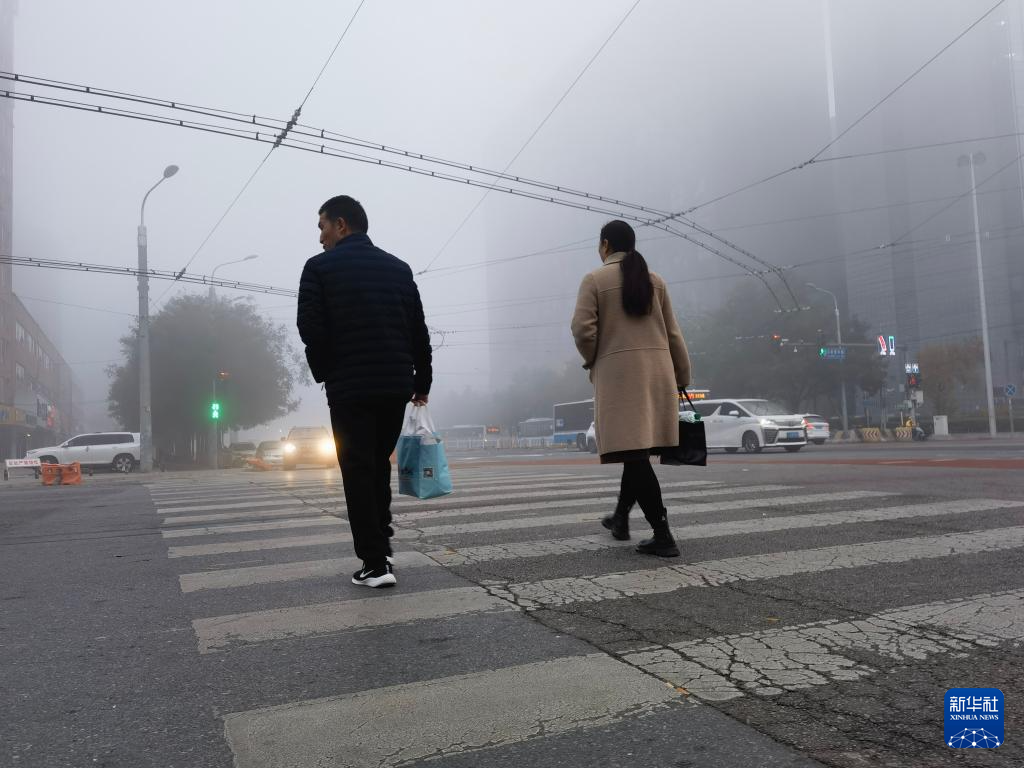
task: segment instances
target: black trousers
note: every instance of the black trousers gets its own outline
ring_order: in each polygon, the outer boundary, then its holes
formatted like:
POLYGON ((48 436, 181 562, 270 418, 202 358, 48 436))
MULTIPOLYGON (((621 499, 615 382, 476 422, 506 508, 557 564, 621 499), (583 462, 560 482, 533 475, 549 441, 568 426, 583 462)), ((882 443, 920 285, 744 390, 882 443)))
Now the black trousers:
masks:
POLYGON ((618 502, 616 508, 616 514, 628 515, 635 502, 639 504, 647 521, 653 525, 664 517, 665 512, 658 478, 649 460, 645 459, 624 462, 618 502))
POLYGON ((365 400, 330 402, 332 428, 336 441, 355 553, 370 567, 380 565, 391 552, 389 539, 393 534, 391 508, 392 495, 390 483, 391 471, 390 455, 394 450, 401 431, 408 398, 382 398, 365 400))

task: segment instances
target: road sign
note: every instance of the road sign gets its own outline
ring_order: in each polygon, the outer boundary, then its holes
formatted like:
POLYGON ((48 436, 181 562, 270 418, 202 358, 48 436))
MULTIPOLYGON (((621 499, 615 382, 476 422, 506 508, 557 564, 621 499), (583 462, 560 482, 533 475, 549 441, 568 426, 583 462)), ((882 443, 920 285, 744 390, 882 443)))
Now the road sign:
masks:
POLYGON ((905 366, 905 373, 910 374, 920 374, 920 367, 918 363, 906 363, 905 366))
POLYGON ((880 356, 888 356, 889 350, 886 338, 882 335, 878 335, 877 339, 879 346, 879 352, 880 356))
POLYGON ((840 361, 845 360, 846 354, 846 347, 841 345, 824 345, 819 347, 819 358, 826 360, 831 360, 840 361))
POLYGON ((1004 393, 1006 397, 1011 398, 1015 397, 1017 394, 1017 386, 1014 384, 1007 384, 1004 388, 1004 393))

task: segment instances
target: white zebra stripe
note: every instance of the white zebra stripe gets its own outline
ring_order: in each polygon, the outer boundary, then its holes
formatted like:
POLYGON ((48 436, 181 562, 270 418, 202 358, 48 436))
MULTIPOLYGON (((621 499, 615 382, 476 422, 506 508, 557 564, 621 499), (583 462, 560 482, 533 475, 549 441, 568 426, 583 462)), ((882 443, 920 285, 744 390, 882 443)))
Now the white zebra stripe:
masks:
POLYGON ((591 654, 394 686, 227 715, 224 728, 238 768, 311 768, 330 765, 336 768, 396 768, 434 755, 454 755, 572 732, 582 728, 603 728, 623 719, 641 717, 670 705, 680 694, 639 671, 604 654, 591 654))
MULTIPOLYGON (((359 569, 363 562, 355 556, 349 557, 236 568, 185 574, 179 577, 182 593, 189 593, 198 591, 242 587, 260 584, 277 583, 318 578, 327 578, 346 575, 359 569)), ((407 568, 440 567, 436 561, 421 553, 413 551, 399 551, 394 554, 395 567, 401 569, 407 568)))
POLYGON ((521 607, 528 610, 586 602, 590 603, 745 581, 764 580, 794 575, 873 566, 884 563, 900 563, 1024 547, 1024 526, 923 537, 918 537, 803 550, 795 550, 585 577, 571 577, 512 584, 488 583, 487 588, 467 587, 402 594, 370 599, 340 601, 201 619, 193 621, 201 652, 206 653, 238 644, 323 634, 472 613, 521 607))
MULTIPOLYGON (((705 503, 686 506, 671 506, 667 508, 668 515, 687 515, 760 508, 771 508, 816 503, 839 502, 885 496, 884 492, 850 491, 848 492, 807 494, 765 499, 761 498, 705 503)), ((423 536, 436 537, 564 525, 597 521, 593 511, 574 514, 526 517, 501 520, 422 526, 416 528, 423 536)), ((402 521, 396 517, 396 523, 402 526, 402 521)))
POLYGON ((846 621, 834 620, 672 644, 662 648, 646 648, 623 655, 626 661, 705 700, 722 701, 752 693, 768 695, 868 677, 881 671, 843 653, 851 651, 869 652, 894 662, 919 662, 937 654, 966 654, 980 646, 994 647, 1008 640, 1024 640, 1024 589, 892 609, 857 620, 846 621))
POLYGON ((505 597, 528 609, 585 602, 597 602, 635 596, 666 593, 684 589, 714 586, 740 581, 771 579, 800 574, 866 567, 887 563, 901 563, 917 560, 1012 549, 1024 546, 1024 526, 918 537, 735 557, 721 560, 583 577, 572 577, 490 587, 491 593, 505 597))
MULTIPOLYGON (((748 519, 686 526, 672 530, 676 540, 681 541, 737 535, 759 534, 778 531, 869 522, 970 513, 1019 506, 1016 502, 970 499, 938 503, 934 502, 887 507, 748 519)), ((429 556, 446 566, 461 566, 494 560, 525 558, 568 554, 614 547, 635 547, 636 541, 616 541, 607 532, 597 535, 549 540, 516 542, 503 544, 445 548, 428 552, 429 556)), ((641 516, 639 526, 647 525, 641 516)))

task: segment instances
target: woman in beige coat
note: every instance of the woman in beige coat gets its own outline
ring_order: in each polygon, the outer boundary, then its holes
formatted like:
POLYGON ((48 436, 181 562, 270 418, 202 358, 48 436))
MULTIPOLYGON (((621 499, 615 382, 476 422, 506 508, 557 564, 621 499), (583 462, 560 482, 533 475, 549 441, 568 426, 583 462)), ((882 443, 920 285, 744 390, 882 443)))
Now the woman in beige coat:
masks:
POLYGON ((603 226, 600 235, 599 253, 604 264, 583 278, 571 326, 575 342, 595 389, 595 427, 601 463, 624 463, 619 499, 614 513, 601 522, 618 539, 629 539, 628 516, 634 502, 638 502, 655 535, 639 543, 637 552, 668 557, 680 555, 669 528, 659 483, 649 459, 663 448, 678 445, 678 392, 690 384, 690 365, 687 351, 663 278, 649 271, 644 257, 635 250, 635 234, 630 224, 616 219, 603 226))

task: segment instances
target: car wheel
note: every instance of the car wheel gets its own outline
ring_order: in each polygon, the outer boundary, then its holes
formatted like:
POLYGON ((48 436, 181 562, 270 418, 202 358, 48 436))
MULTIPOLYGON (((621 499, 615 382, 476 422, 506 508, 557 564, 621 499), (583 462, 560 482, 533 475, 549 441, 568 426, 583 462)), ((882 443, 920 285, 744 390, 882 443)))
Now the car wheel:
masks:
POLYGON ((577 436, 576 441, 577 449, 580 451, 584 451, 588 450, 585 435, 581 434, 577 436))
POLYGON ((785 446, 785 451, 793 453, 800 451, 803 446, 799 445, 793 446, 785 446))
POLYGON ((58 464, 59 462, 56 457, 52 456, 45 456, 40 458, 40 463, 45 464, 58 464))
POLYGON ((742 436, 742 447, 746 453, 760 453, 762 449, 758 437, 754 432, 748 431, 742 436))
POLYGON ((827 440, 821 439, 815 439, 813 442, 817 445, 824 445, 826 441, 827 440))
POLYGON ((735 447, 729 447, 724 450, 728 453, 737 453, 739 449, 735 447))
POLYGON ((112 469, 119 472, 128 473, 134 470, 135 466, 135 458, 130 454, 120 454, 115 457, 112 463, 112 469))

